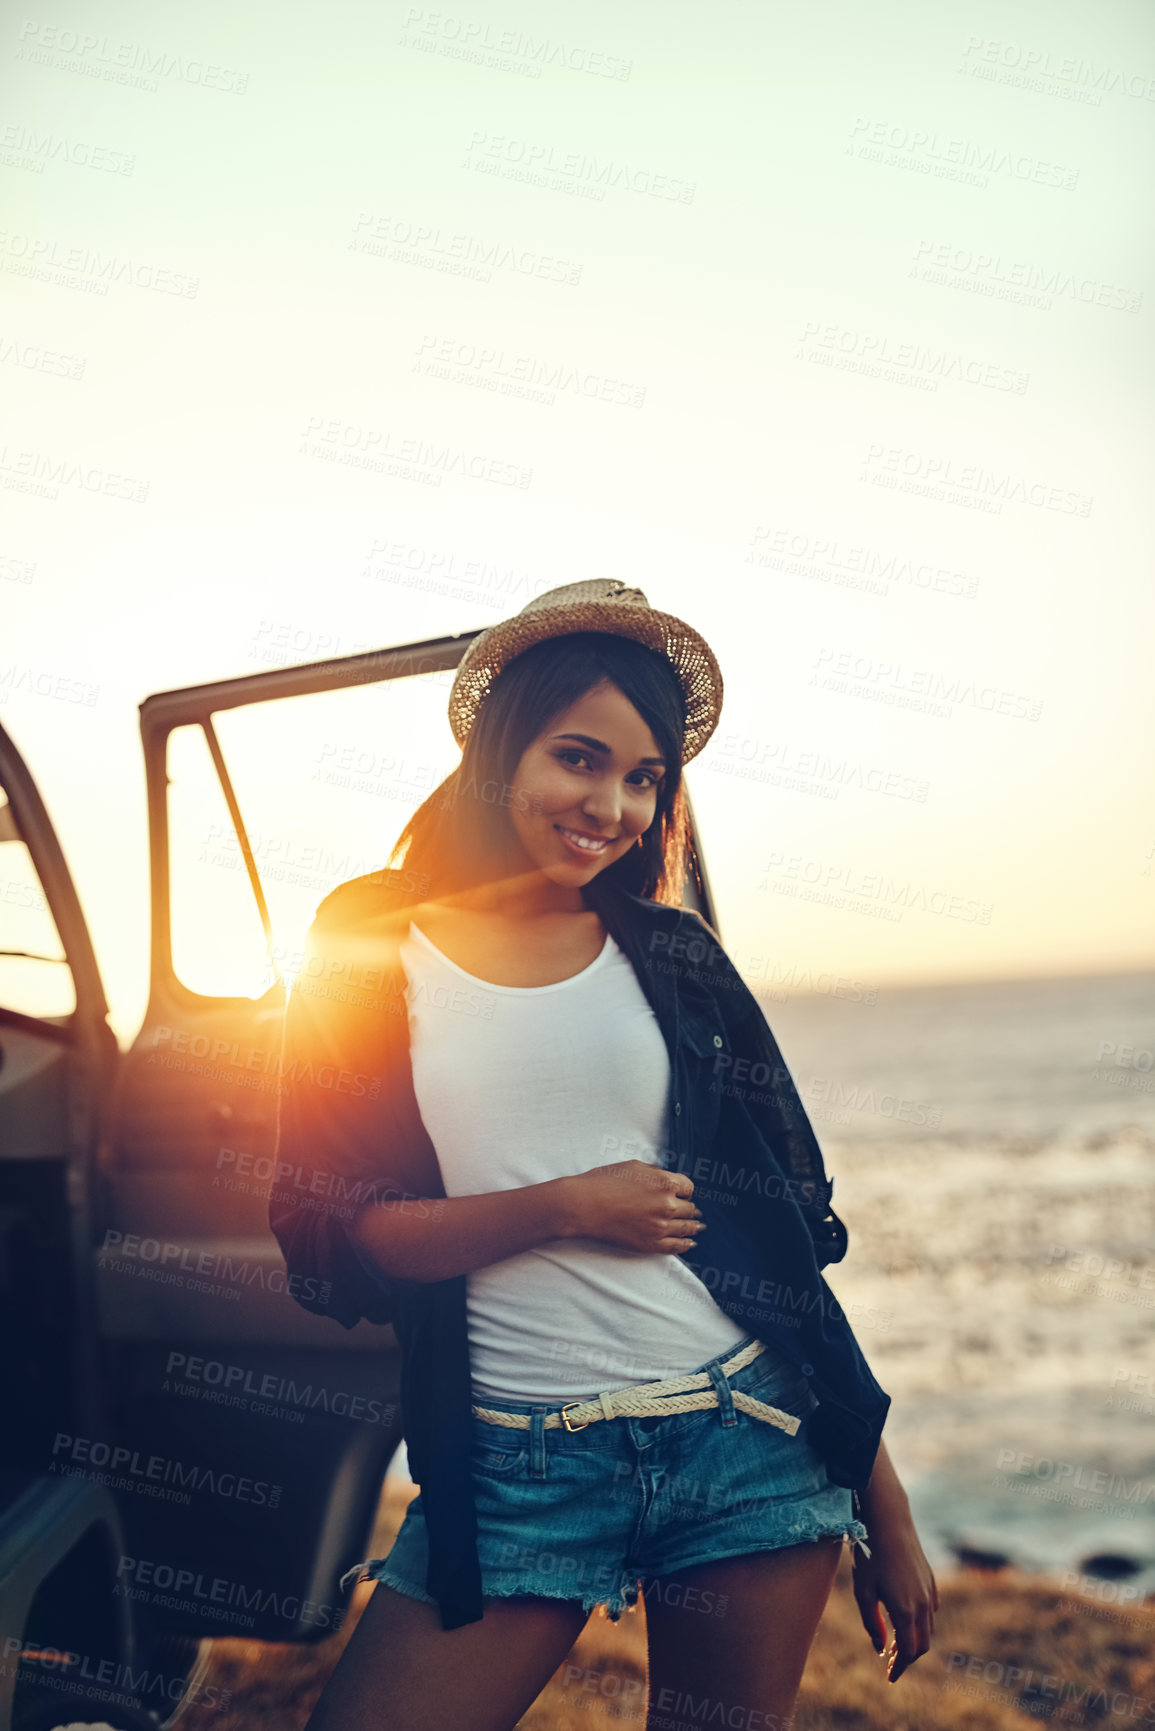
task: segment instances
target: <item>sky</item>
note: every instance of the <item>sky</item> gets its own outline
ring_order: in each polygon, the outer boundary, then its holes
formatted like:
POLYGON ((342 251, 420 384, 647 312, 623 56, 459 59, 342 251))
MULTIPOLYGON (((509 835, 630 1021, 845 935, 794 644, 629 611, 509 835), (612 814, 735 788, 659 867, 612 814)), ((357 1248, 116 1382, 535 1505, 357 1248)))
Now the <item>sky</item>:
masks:
MULTIPOLYGON (((1150 798, 1152 690, 1150 223, 1155 26, 1141 5, 943 4, 494 4, 150 7, 55 0, 50 12, 11 16, 0 42, 4 82, 0 465, 0 719, 34 772, 70 859, 122 1039, 140 1025, 147 989, 147 835, 137 706, 151 692, 491 625, 545 589, 591 576, 621 578, 707 637, 725 675, 725 704, 714 739, 686 771, 724 942, 753 984, 866 992, 908 983, 1128 970, 1155 965, 1155 825, 1150 798)), ((306 717, 278 704, 222 718, 220 734, 269 864, 313 850, 295 885, 282 870, 274 923, 286 945, 333 882, 384 859, 412 805, 454 761, 444 677, 405 702, 341 691, 306 717)), ((253 918, 191 738, 173 739, 178 971, 200 991, 246 989, 240 929, 253 918)))

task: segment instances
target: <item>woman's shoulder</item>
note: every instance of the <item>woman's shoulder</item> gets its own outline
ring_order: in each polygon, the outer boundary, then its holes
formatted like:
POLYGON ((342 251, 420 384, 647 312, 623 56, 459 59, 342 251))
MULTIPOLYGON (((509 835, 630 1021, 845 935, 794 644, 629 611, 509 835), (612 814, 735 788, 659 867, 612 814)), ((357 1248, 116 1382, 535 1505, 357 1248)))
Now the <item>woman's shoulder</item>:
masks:
POLYGON ((654 927, 679 934, 684 938, 703 937, 715 946, 721 947, 718 935, 697 909, 683 904, 677 905, 661 902, 629 892, 627 898, 635 919, 640 923, 647 923, 654 927))
POLYGON ((400 869, 384 868, 343 882, 327 894, 319 904, 306 934, 305 951, 313 966, 343 967, 355 963, 358 968, 394 969, 399 963, 399 948, 409 928, 409 910, 420 902, 424 886, 417 874, 400 869))
POLYGON ((427 887, 417 873, 401 868, 385 867, 338 884, 318 905, 313 921, 316 931, 333 932, 361 928, 372 923, 399 923, 411 908, 419 904, 427 887))
POLYGON ((637 920, 666 926, 674 928, 690 910, 684 906, 663 902, 629 891, 624 891, 624 899, 633 917, 637 920))

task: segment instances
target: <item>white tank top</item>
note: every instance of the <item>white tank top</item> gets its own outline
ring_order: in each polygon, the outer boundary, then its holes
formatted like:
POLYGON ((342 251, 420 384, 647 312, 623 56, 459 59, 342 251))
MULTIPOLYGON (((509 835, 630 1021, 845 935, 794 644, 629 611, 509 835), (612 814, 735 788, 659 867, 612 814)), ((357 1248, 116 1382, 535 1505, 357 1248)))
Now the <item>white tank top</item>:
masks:
MULTIPOLYGON (((542 987, 509 987, 478 980, 448 958, 413 924, 399 951, 406 975, 412 1073, 418 1108, 435 1150, 448 1198, 512 1189, 632 1158, 662 1167, 661 1145, 671 1071, 663 1034, 628 959, 609 933, 599 956, 575 977, 542 987)), ((646 1380, 686 1374, 746 1337, 678 1254, 638 1252, 593 1238, 557 1239, 467 1274, 468 1331, 474 1399, 560 1403, 646 1380)))

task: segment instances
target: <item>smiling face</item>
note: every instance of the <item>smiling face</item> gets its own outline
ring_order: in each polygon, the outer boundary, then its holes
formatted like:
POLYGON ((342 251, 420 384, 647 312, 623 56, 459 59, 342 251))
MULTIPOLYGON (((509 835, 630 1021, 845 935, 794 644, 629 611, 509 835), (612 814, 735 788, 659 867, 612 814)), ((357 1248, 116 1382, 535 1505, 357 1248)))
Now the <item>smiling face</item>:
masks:
POLYGON ((623 855, 650 826, 656 814, 659 788, 666 770, 660 748, 645 720, 617 687, 604 680, 552 720, 547 730, 524 752, 514 777, 515 796, 507 808, 516 838, 529 863, 557 883, 579 888, 623 855))

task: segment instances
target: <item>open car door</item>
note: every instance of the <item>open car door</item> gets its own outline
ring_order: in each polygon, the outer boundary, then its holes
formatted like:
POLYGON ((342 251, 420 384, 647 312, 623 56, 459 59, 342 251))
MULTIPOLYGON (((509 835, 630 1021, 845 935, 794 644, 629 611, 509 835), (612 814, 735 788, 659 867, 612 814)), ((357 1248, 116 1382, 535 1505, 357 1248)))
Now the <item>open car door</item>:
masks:
POLYGON ((120 1057, 84 915, 63 852, 36 784, 11 736, 0 726, 0 1310, 4 1318, 4 1411, 0 1424, 0 1720, 2 1728, 104 1720, 113 1699, 118 1727, 144 1723, 134 1713, 132 1689, 90 1694, 86 1684, 98 1669, 108 1678, 123 1678, 136 1659, 132 1609, 115 1597, 116 1561, 125 1544, 114 1499, 98 1478, 78 1479, 55 1473, 58 1438, 101 1434, 108 1423, 99 1380, 90 1246, 101 1209, 100 1166, 120 1057))
POLYGON ((151 991, 144 1025, 123 1062, 103 1216, 94 1246, 102 1350, 115 1398, 109 1429, 83 1457, 111 1465, 126 1539, 118 1580, 138 1611, 170 1637, 238 1634, 275 1641, 318 1639, 332 1632, 343 1616, 338 1577, 364 1556, 383 1475, 400 1439, 399 1352, 392 1328, 361 1323, 348 1331, 295 1302, 266 1215, 275 1133, 282 1012, 305 932, 319 903, 340 881, 381 868, 406 819, 461 759, 445 713, 453 672, 476 632, 313 664, 283 668, 150 697, 140 706, 150 826, 152 914, 151 991))

